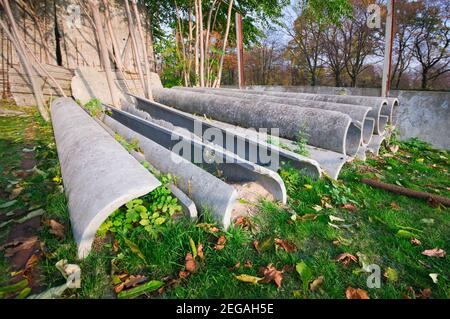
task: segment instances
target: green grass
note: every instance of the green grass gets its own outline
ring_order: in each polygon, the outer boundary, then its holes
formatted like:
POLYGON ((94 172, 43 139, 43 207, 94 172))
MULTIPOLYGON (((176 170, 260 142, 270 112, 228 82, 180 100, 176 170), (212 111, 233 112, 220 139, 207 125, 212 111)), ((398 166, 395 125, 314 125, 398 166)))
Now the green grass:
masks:
MULTIPOLYGON (((24 192, 30 197, 28 202, 19 201, 18 205, 26 208, 42 205, 46 212, 44 219, 53 218, 65 225, 67 232, 65 240, 57 240, 45 225, 38 233, 44 245, 44 256, 37 265, 43 277, 42 289, 62 284, 64 280, 54 265, 61 258, 80 265, 82 272, 82 288, 65 292, 65 298, 114 298, 113 275, 128 274, 136 275, 141 274, 155 280, 178 278, 178 273, 184 269, 186 253, 190 252, 189 238, 204 245, 205 261, 199 261, 199 270, 161 293, 148 294, 149 298, 294 298, 294 291, 300 291, 300 298, 344 298, 347 286, 357 287, 367 290, 371 298, 404 298, 411 286, 416 292, 430 287, 432 298, 450 298, 449 258, 432 258, 420 254, 425 249, 440 248, 450 253, 450 219, 447 208, 434 208, 425 201, 401 196, 360 183, 362 177, 375 178, 392 183, 449 197, 449 153, 432 148, 417 140, 393 143, 399 145, 399 151, 391 157, 385 149, 380 156, 363 162, 356 161, 345 165, 339 183, 326 179, 312 180, 287 167, 280 172, 288 190, 289 202, 284 206, 270 202, 261 202, 259 214, 252 219, 253 231, 234 225, 227 230, 211 233, 198 223, 213 223, 206 213, 197 223, 184 218, 172 223, 167 223, 158 238, 154 239, 140 226, 127 233, 127 238, 137 245, 145 260, 133 252, 120 235, 108 235, 96 241, 92 254, 84 260, 76 260, 76 247, 72 239, 67 204, 59 183, 52 180, 60 175, 56 151, 50 126, 39 119, 34 110, 30 109, 24 118, 0 118, 0 169, 0 189, 4 189, 13 177, 12 172, 19 169, 20 152, 25 145, 31 143, 36 146, 38 167, 42 172, 20 182, 26 186, 24 192), (355 263, 346 267, 334 260, 342 252, 365 255, 370 263, 379 265, 383 274, 389 266, 398 272, 398 281, 392 282, 383 279, 380 289, 369 289, 366 285, 367 273, 359 271, 361 266, 355 263), (252 285, 238 281, 234 276, 241 274, 260 276, 259 269, 271 263, 279 270, 288 265, 281 288, 277 289, 273 283, 252 285), (310 268, 314 278, 324 276, 324 282, 317 291, 305 290, 294 265, 303 260, 310 268), (288 253, 273 244, 273 237, 293 242, 299 248, 295 251, 288 253), (406 228, 416 234, 422 245, 413 246, 408 238, 396 237, 398 230, 406 228), (272 242, 265 251, 258 253, 253 246, 254 240, 272 242), (25 140, 24 130, 31 125, 36 127, 33 141, 25 140), (222 234, 228 239, 223 250, 215 250, 214 246, 222 234), (344 219, 344 222, 333 222, 339 229, 329 226, 330 215, 344 219), (350 202, 358 209, 354 213, 340 206, 350 202), (318 214, 315 220, 300 220, 304 214, 318 214), (439 273, 438 285, 432 282, 429 273, 439 273), (421 222, 423 218, 434 219, 433 225, 421 222), (118 252, 114 251, 112 241, 118 240, 118 252), (323 200, 327 198, 332 208, 324 207, 323 200), (242 267, 248 259, 252 263, 250 268, 242 267), (238 262, 242 263, 241 268, 230 270, 238 262), (299 216, 293 221, 293 214, 299 216)), ((0 282, 6 281, 10 276, 7 261, 0 253, 0 282)), ((0 234, 2 241, 7 234, 6 228, 0 234)), ((8 200, 0 197, 0 204, 8 200)), ((0 210, 1 215, 8 210, 0 210)))

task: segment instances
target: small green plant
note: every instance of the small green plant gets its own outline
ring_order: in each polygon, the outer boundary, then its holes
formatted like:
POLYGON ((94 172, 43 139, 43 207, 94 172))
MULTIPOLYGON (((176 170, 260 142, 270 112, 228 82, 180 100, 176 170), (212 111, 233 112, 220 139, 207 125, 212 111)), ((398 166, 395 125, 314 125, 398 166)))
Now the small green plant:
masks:
POLYGON ((116 141, 118 141, 128 152, 132 151, 136 151, 137 152, 141 151, 139 145, 139 141, 137 138, 133 138, 129 143, 126 139, 116 132, 114 136, 116 141))
POLYGON ((143 227, 152 237, 156 238, 162 230, 163 225, 170 221, 170 217, 176 213, 181 212, 182 208, 179 204, 177 199, 173 196, 167 187, 163 185, 159 187, 150 193, 140 198, 130 201, 122 207, 117 210, 103 223, 99 229, 98 233, 101 237, 108 232, 125 234, 136 227, 143 227))
POLYGON ((103 109, 101 101, 97 98, 93 98, 87 102, 84 106, 89 112, 91 116, 96 117, 102 113, 103 111, 103 109))
POLYGON ((302 130, 300 130, 297 135, 297 138, 295 142, 296 147, 294 151, 296 153, 304 156, 308 156, 310 154, 309 153, 306 147, 308 141, 308 137, 310 137, 302 130))

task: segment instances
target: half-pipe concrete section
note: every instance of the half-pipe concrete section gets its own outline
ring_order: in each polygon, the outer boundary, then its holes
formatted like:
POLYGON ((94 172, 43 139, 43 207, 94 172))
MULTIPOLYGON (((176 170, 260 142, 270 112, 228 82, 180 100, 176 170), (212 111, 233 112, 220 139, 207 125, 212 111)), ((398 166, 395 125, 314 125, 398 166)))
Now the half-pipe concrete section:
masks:
MULTIPOLYGON (((211 173, 219 173, 228 182, 235 183, 254 182, 260 185, 276 200, 285 204, 287 201, 287 193, 284 183, 278 174, 266 168, 247 161, 224 149, 209 143, 204 143, 197 137, 182 129, 176 127, 168 128, 158 124, 150 120, 145 120, 139 116, 112 108, 110 108, 112 113, 111 117, 134 131, 154 141, 174 153, 182 153, 182 156, 189 161, 199 165, 204 169, 211 173)), ((174 160, 173 157, 165 160, 174 160)))
MULTIPOLYGON (((367 115, 369 117, 375 119, 375 127, 374 134, 382 135, 390 118, 392 115, 392 107, 388 103, 386 99, 377 97, 357 96, 334 95, 302 93, 284 92, 264 91, 250 90, 246 90, 247 93, 262 95, 294 98, 328 102, 333 103, 351 104, 367 106, 372 108, 367 115)), ((242 90, 232 89, 234 91, 240 91, 242 90)))
POLYGON ((351 126, 351 118, 347 115, 338 112, 311 108, 300 108, 293 106, 234 98, 209 94, 201 94, 172 89, 155 89, 152 94, 157 102, 191 113, 203 114, 217 120, 249 128, 279 128, 281 137, 296 140, 300 131, 308 137, 308 144, 352 156, 356 154, 361 142, 361 130, 351 126))
POLYGON ((226 96, 250 100, 254 100, 274 103, 292 105, 300 107, 315 108, 340 112, 349 115, 352 119, 352 125, 355 125, 357 128, 362 130, 362 141, 363 145, 367 145, 369 143, 373 133, 375 123, 373 119, 366 117, 371 108, 366 106, 351 104, 343 104, 318 101, 304 100, 295 98, 272 96, 256 96, 253 94, 248 94, 244 91, 239 92, 221 89, 201 88, 189 88, 177 87, 176 89, 226 96))
POLYGON ((158 170, 164 173, 169 173, 175 177, 176 186, 193 199, 194 203, 200 208, 207 208, 215 218, 220 223, 226 227, 230 224, 232 210, 238 195, 236 190, 231 186, 204 170, 188 161, 182 157, 174 153, 150 139, 136 132, 110 117, 106 115, 103 120, 108 127, 119 134, 127 140, 136 139, 139 141, 139 147, 143 150, 145 158, 150 164, 158 170))
POLYGON ((74 237, 78 247, 78 257, 83 258, 89 254, 96 233, 101 224, 117 209, 132 199, 145 195, 162 184, 137 161, 77 104, 71 98, 59 98, 51 104, 52 122, 61 169, 74 237))
MULTIPOLYGON (((145 111, 150 117, 141 114, 143 118, 165 121, 174 125, 185 129, 203 139, 208 134, 204 134, 210 129, 219 130, 221 137, 217 140, 221 141, 226 150, 232 152, 242 158, 254 163, 271 169, 277 172, 281 164, 289 164, 301 171, 306 175, 316 178, 320 177, 321 173, 320 164, 309 158, 267 143, 268 136, 260 136, 258 140, 249 139, 247 135, 252 134, 251 130, 247 130, 243 129, 240 135, 214 124, 211 120, 206 121, 189 113, 184 112, 141 97, 132 95, 136 100, 136 108, 145 111), (266 162, 271 155, 278 156, 277 161, 266 162), (267 159, 260 154, 270 154, 267 159)), ((139 112, 129 108, 133 106, 125 104, 123 109, 134 114, 139 116, 139 112)), ((217 143, 215 138, 209 142, 217 143)))

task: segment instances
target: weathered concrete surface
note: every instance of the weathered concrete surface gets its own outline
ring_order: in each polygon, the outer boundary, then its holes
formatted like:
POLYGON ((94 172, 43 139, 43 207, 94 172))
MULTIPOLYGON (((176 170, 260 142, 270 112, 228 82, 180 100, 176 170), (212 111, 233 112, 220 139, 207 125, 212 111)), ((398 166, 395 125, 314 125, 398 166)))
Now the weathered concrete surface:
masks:
POLYGON ((374 129, 374 119, 366 117, 371 108, 366 106, 351 104, 333 103, 318 101, 305 100, 297 98, 291 98, 287 97, 262 95, 255 96, 254 94, 249 94, 244 91, 234 91, 222 89, 190 88, 178 87, 175 89, 219 95, 249 100, 291 105, 309 108, 315 108, 334 111, 349 115, 352 119, 352 124, 362 131, 362 143, 365 145, 369 143, 374 129))
MULTIPOLYGON (((242 134, 237 134, 214 124, 211 120, 206 121, 189 113, 184 112, 141 97, 134 96, 136 100, 136 108, 145 111, 150 115, 152 119, 161 120, 172 123, 174 125, 185 129, 191 133, 197 134, 201 138, 205 137, 205 133, 209 128, 220 130, 221 140, 227 151, 232 152, 244 159, 259 165, 267 167, 275 171, 278 171, 282 163, 289 163, 294 167, 302 171, 307 175, 316 178, 320 178, 320 167, 317 162, 299 154, 286 150, 276 146, 267 144, 267 136, 256 141, 248 138, 249 130, 243 130, 242 134), (267 154, 269 150, 271 154, 278 154, 278 159, 276 163, 272 162, 268 165, 265 158, 261 158, 260 153, 267 154), (243 145, 240 150, 237 145, 243 145), (229 141, 233 143, 229 147, 229 141)), ((217 144, 216 139, 211 141, 217 144)), ((125 106, 124 110, 128 111, 125 106)))
MULTIPOLYGON (((170 183, 168 187, 174 196, 178 199, 184 213, 188 216, 192 218, 197 218, 198 214, 197 209, 195 203, 174 184, 170 183)), ((142 164, 146 159, 144 154, 133 150, 129 150, 129 152, 136 160, 142 164)), ((98 118, 93 118, 113 137, 115 137, 115 131, 113 130, 98 118)), ((154 171, 150 171, 158 176, 160 173, 157 169, 152 166, 154 171), (156 174, 155 171, 159 172, 156 174)), ((128 139, 128 142, 131 142, 131 139, 128 139)))
POLYGON ((52 121, 64 186, 67 198, 73 232, 78 248, 78 256, 82 258, 86 257, 90 251, 92 242, 99 227, 109 215, 121 206, 133 199, 145 195, 162 184, 139 163, 95 121, 70 98, 59 98, 52 103, 51 109, 52 121))
MULTIPOLYGON (((249 93, 267 96, 273 96, 307 100, 333 103, 350 104, 370 107, 372 109, 368 112, 367 116, 375 121, 374 133, 381 135, 383 134, 387 124, 392 115, 392 109, 388 104, 387 100, 382 98, 362 96, 331 95, 327 94, 312 94, 302 93, 282 92, 264 91, 248 90, 249 93)), ((232 91, 238 91, 237 89, 232 91)))
POLYGON ((113 130, 128 140, 135 138, 139 140, 139 146, 143 151, 146 159, 150 164, 163 173, 169 173, 176 177, 176 186, 180 188, 187 196, 191 197, 197 206, 201 208, 207 207, 214 217, 227 228, 229 225, 233 206, 237 199, 237 193, 234 188, 187 160, 152 140, 140 134, 108 116, 105 116, 104 123, 113 130))
POLYGON ((332 111, 309 108, 300 108, 290 105, 285 105, 246 100, 208 94, 200 94, 171 89, 154 89, 153 94, 155 100, 163 104, 177 108, 186 112, 204 114, 215 119, 244 127, 263 128, 280 128, 280 136, 296 140, 300 131, 308 136, 308 143, 314 146, 350 155, 356 154, 361 140, 361 131, 354 133, 354 127, 350 127, 351 119, 348 115, 332 111))
MULTIPOLYGON (((415 137, 427 142, 438 148, 450 150, 450 138, 448 132, 448 123, 450 123, 450 92, 411 91, 401 90, 390 90, 390 97, 398 98, 399 104, 397 111, 394 109, 393 119, 398 129, 400 140, 406 140, 415 137)), ((328 87, 318 86, 314 87, 306 86, 287 87, 275 86, 252 86, 246 88, 252 90, 266 90, 282 92, 298 92, 322 94, 340 94, 355 95, 380 96, 381 90, 377 88, 348 88, 328 87)))
MULTIPOLYGON (((110 104, 112 103, 108 84, 106 79, 106 75, 104 71, 99 71, 93 68, 87 67, 80 67, 75 70, 75 75, 72 79, 71 85, 72 93, 75 99, 79 100, 84 104, 93 98, 98 98, 104 103, 110 104)), ((120 101, 133 102, 126 93, 132 93, 140 96, 144 95, 140 82, 135 80, 124 79, 119 72, 113 72, 115 89, 120 101)), ((162 85, 158 75, 152 72, 150 74, 150 87, 162 88, 162 85)))
MULTIPOLYGON (((225 179, 230 182, 246 182, 251 181, 256 182, 264 187, 267 191, 271 193, 275 199, 286 204, 287 198, 285 186, 280 176, 274 172, 266 168, 256 165, 238 157, 234 154, 210 144, 205 144, 198 139, 175 128, 171 130, 155 123, 127 112, 111 109, 112 113, 112 118, 136 132, 164 147, 172 152, 170 156, 163 159, 172 165, 179 165, 171 155, 179 151, 182 146, 184 150, 190 149, 190 152, 183 153, 183 157, 188 157, 190 162, 199 162, 202 168, 210 172, 220 172, 225 179)), ((230 217, 227 210, 227 215, 216 215, 216 217, 225 227, 229 227, 230 217)), ((147 113, 135 110, 135 113, 141 112, 144 118, 147 113)), ((186 171, 189 175, 192 171, 186 171)))

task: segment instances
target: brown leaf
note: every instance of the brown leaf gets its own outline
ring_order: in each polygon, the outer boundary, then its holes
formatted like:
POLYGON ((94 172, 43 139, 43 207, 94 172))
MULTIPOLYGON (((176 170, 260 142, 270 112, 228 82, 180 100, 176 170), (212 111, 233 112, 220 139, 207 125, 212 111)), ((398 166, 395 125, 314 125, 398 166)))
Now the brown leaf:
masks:
POLYGON ((323 196, 320 201, 321 202, 321 206, 325 208, 330 209, 334 207, 330 204, 331 198, 328 196, 323 196))
POLYGON ((52 219, 45 222, 50 228, 49 232, 57 237, 57 238, 62 239, 65 237, 65 230, 63 225, 62 225, 58 222, 52 219))
POLYGON ((368 295, 367 291, 364 290, 359 288, 348 287, 345 292, 347 300, 348 299, 370 299, 368 295))
POLYGON ((206 259, 205 258, 203 250, 203 244, 199 244, 197 248, 197 256, 202 260, 206 259))
POLYGON ((336 257, 336 261, 341 262, 344 266, 348 266, 352 261, 356 263, 358 263, 358 258, 353 255, 349 253, 343 253, 336 257))
POLYGON ((125 288, 135 287, 136 286, 144 282, 148 281, 148 278, 142 275, 135 275, 137 276, 131 275, 125 282, 124 284, 125 288))
POLYGON ((36 236, 31 236, 33 237, 25 238, 20 238, 15 240, 0 247, 0 250, 5 250, 5 257, 10 257, 21 251, 30 250, 37 244, 38 244, 38 237, 36 236))
POLYGON ((260 247, 259 242, 258 240, 254 240, 253 243, 253 245, 255 249, 259 254, 260 251, 260 247))
POLYGON ((436 257, 441 258, 445 257, 446 253, 443 249, 435 248, 434 249, 424 250, 422 253, 423 255, 431 257, 436 257))
POLYGON ((397 153, 399 149, 399 145, 391 145, 390 144, 389 149, 393 155, 394 154, 397 153))
POLYGON ((306 215, 298 216, 297 215, 297 220, 305 221, 314 220, 320 215, 317 214, 304 214, 306 215))
POLYGON ((431 289, 427 288, 422 290, 421 289, 420 294, 418 294, 417 293, 416 298, 426 299, 430 298, 431 294, 431 289))
POLYGON ((225 246, 226 241, 226 237, 223 235, 221 235, 218 240, 217 243, 214 248, 216 250, 222 250, 225 246))
POLYGON ((391 202, 390 205, 392 208, 392 209, 396 210, 400 210, 400 206, 395 202, 391 202))
POLYGON ((412 239, 411 237, 411 242, 412 244, 417 246, 421 245, 421 241, 414 237, 412 239))
POLYGON ((348 210, 352 212, 356 212, 358 210, 356 206, 354 204, 350 203, 347 203, 343 205, 342 204, 341 208, 348 210))
POLYGON ((180 271, 179 274, 179 278, 182 279, 183 279, 189 276, 190 273, 187 271, 180 271))
POLYGON ((264 274, 264 278, 259 282, 265 283, 269 283, 273 281, 276 284, 277 288, 280 288, 282 283, 283 277, 283 271, 280 271, 275 268, 272 264, 267 265, 269 266, 263 268, 262 271, 263 276, 264 274))
POLYGON ((114 252, 118 252, 119 248, 119 243, 117 239, 115 241, 114 239, 113 246, 113 250, 114 252))
POLYGON ((247 268, 252 268, 252 262, 250 260, 246 260, 244 264, 244 267, 247 268))
POLYGON ((115 293, 117 294, 121 292, 125 287, 125 283, 121 283, 117 285, 114 288, 115 293))
POLYGON ((212 227, 208 230, 212 233, 216 233, 220 230, 216 227, 212 227))
POLYGON ((25 266, 25 270, 32 268, 39 260, 39 256, 37 254, 33 254, 28 260, 25 266))
POLYGON ((241 264, 239 261, 233 266, 228 268, 230 269, 228 270, 232 270, 230 271, 240 268, 241 264))
POLYGON ((277 238, 275 238, 275 243, 279 246, 283 248, 286 252, 292 252, 297 250, 297 248, 295 244, 291 242, 286 240, 282 240, 277 238))
POLYGON ((310 290, 312 291, 316 291, 320 285, 322 285, 324 281, 324 277, 323 276, 319 276, 318 278, 313 281, 310 285, 310 290))
POLYGON ((187 272, 194 273, 197 271, 198 267, 197 263, 196 262, 191 253, 187 253, 185 259, 185 267, 187 272))
POLYGON ((9 198, 11 200, 15 199, 19 196, 23 189, 23 187, 17 186, 11 191, 9 198))

